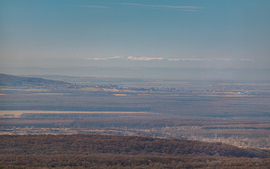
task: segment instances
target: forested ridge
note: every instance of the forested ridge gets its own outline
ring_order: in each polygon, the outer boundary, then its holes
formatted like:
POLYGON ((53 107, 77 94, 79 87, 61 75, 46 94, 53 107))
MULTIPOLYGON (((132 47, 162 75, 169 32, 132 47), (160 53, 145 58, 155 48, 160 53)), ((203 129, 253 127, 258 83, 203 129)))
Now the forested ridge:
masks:
POLYGON ((270 152, 265 150, 247 149, 239 148, 234 146, 218 143, 208 143, 197 141, 178 139, 166 139, 146 137, 136 136, 125 136, 103 135, 92 135, 78 134, 76 135, 2 135, 0 141, 0 154, 43 154, 47 155, 56 154, 98 154, 103 153, 129 155, 167 155, 171 156, 184 155, 191 155, 196 156, 201 155, 237 157, 257 157, 264 158, 269 157, 270 152))
POLYGON ((132 168, 141 169, 151 168, 156 169, 194 169, 192 168, 209 169, 215 168, 222 169, 269 169, 270 165, 270 161, 269 158, 260 159, 256 158, 249 158, 223 157, 201 156, 196 157, 190 156, 165 156, 143 155, 121 155, 103 154, 89 155, 67 154, 60 154, 56 155, 0 155, 0 159, 1 163, 0 168, 3 169, 23 169, 27 168, 31 169, 36 168, 44 169, 44 167, 53 168, 81 168, 79 169, 85 168, 98 169, 96 168, 109 169, 116 169, 120 168, 128 169, 132 168))
POLYGON ((247 149, 239 148, 234 146, 218 143, 208 143, 197 141, 178 139, 166 139, 146 137, 136 136, 95 135, 94 135, 77 134, 73 135, 0 135, 0 168, 6 169, 11 168, 33 168, 52 167, 61 168, 65 167, 84 168, 162 168, 217 168, 270 168, 269 151, 265 150, 247 149))

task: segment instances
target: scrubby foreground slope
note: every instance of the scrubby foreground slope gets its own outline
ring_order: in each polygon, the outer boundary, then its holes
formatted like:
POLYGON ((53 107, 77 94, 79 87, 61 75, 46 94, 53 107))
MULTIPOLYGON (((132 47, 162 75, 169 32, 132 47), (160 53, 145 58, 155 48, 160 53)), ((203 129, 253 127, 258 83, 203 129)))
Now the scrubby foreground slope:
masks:
POLYGON ((77 135, 11 135, 13 136, 5 135, 1 136, 0 143, 0 154, 44 154, 48 155, 55 154, 99 154, 103 153, 129 155, 168 155, 172 156, 185 155, 209 155, 235 157, 257 157, 262 158, 269 157, 269 151, 265 151, 259 150, 238 148, 234 146, 218 143, 209 143, 178 139, 164 139, 147 137, 133 136, 124 136, 102 135, 89 135, 79 134, 77 135))
POLYGON ((221 157, 201 156, 197 157, 189 156, 165 156, 143 155, 112 155, 106 154, 88 155, 66 154, 61 155, 56 155, 0 155, 0 161, 1 163, 0 168, 6 169, 17 168, 17 169, 24 168, 40 168, 44 169, 44 167, 69 168, 97 168, 108 169, 126 168, 124 169, 135 168, 139 169, 150 168, 161 169, 165 168, 182 169, 191 169, 195 168, 206 169, 212 168, 225 169, 269 169, 270 165, 270 159, 268 158, 261 159, 255 158, 251 158, 221 157))
POLYGON ((211 167, 228 168, 266 168, 270 167, 269 151, 263 150, 247 149, 243 149, 232 146, 219 143, 209 143, 178 139, 163 139, 146 137, 130 136, 94 135, 86 135, 81 134, 77 135, 2 135, 0 138, 0 164, 2 164, 2 168, 7 168, 20 165, 28 167, 61 167, 65 166, 78 167, 91 167, 106 168, 114 166, 118 168, 122 167, 127 168, 139 167, 144 168, 203 168, 211 167))

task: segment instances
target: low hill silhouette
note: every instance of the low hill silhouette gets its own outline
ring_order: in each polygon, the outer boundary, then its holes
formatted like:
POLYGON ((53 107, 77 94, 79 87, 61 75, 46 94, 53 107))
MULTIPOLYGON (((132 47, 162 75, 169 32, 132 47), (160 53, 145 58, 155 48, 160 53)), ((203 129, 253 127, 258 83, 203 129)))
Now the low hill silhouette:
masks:
POLYGON ((42 78, 28 77, 24 77, 11 75, 5 74, 0 73, 0 86, 18 87, 29 87, 33 86, 32 87, 48 85, 65 85, 70 84, 62 81, 51 80, 47 80, 42 78))

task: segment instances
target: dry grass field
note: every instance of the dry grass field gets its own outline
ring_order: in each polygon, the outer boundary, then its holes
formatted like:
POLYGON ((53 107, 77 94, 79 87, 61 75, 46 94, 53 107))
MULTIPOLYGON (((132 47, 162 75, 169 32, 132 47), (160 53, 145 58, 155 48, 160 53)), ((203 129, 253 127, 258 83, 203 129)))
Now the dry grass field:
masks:
POLYGON ((153 114, 149 112, 132 112, 114 111, 50 111, 32 110, 0 110, 0 117, 2 118, 11 116, 16 117, 21 117, 19 116, 25 113, 44 114, 72 114, 76 113, 83 114, 153 114))

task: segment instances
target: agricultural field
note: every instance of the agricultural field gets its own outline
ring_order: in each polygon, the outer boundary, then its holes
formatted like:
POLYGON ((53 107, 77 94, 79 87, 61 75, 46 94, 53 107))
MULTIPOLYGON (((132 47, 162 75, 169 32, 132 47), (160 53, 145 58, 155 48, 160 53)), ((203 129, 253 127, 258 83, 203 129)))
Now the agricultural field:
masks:
POLYGON ((33 92, 45 92, 49 90, 45 89, 31 89, 17 88, 0 88, 0 91, 18 91, 33 92))
POLYGON ((37 115, 38 114, 42 114, 40 115, 47 114, 152 114, 149 112, 125 112, 121 111, 117 112, 113 111, 93 111, 89 112, 83 111, 48 111, 30 110, 0 110, 0 117, 4 118, 9 116, 14 117, 27 116, 27 115, 31 116, 31 114, 37 115))
POLYGON ((109 79, 116 84, 105 84, 101 78, 102 84, 98 84, 98 79, 95 79, 97 84, 80 84, 29 78, 9 77, 5 75, 6 79, 12 79, 12 82, 7 81, 0 88, 13 90, 0 90, 0 134, 72 134, 81 133, 88 134, 133 135, 147 136, 165 138, 178 138, 203 141, 208 142, 220 142, 233 145, 240 147, 248 147, 270 149, 270 84, 265 82, 261 83, 218 82, 172 81, 143 81, 137 80, 133 82, 121 79, 109 79))

